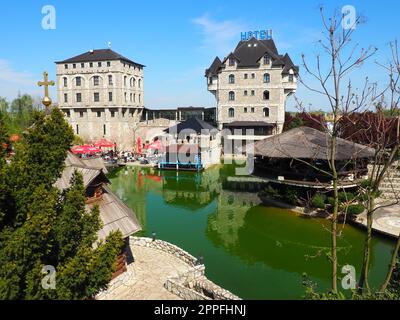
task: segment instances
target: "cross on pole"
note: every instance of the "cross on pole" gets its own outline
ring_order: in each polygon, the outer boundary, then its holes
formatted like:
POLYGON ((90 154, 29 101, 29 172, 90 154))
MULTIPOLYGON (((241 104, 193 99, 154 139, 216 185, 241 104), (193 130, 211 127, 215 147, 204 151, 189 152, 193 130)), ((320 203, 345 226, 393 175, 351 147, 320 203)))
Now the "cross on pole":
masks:
POLYGON ((53 86, 55 85, 54 81, 48 81, 48 74, 46 71, 42 74, 44 75, 44 81, 40 81, 38 82, 38 86, 44 86, 45 88, 45 95, 42 101, 43 105, 47 108, 51 105, 52 102, 49 96, 48 86, 53 86))

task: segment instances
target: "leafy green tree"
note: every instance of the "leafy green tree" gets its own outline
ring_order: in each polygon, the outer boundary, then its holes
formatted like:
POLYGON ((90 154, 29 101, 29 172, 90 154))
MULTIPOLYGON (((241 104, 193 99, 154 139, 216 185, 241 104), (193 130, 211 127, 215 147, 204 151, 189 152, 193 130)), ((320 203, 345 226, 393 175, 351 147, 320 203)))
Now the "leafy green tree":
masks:
POLYGON ((64 167, 64 160, 74 138, 72 130, 66 122, 60 110, 54 108, 49 116, 45 116, 44 112, 34 112, 34 124, 24 133, 22 141, 16 146, 16 154, 10 164, 0 167, 0 299, 89 299, 107 286, 110 280, 116 264, 117 257, 123 245, 120 232, 112 233, 102 242, 97 242, 97 234, 102 226, 97 207, 89 212, 85 206, 85 190, 82 177, 77 173, 73 175, 70 188, 62 192, 53 186, 64 167), (46 289, 42 287, 42 267, 52 265, 56 271, 56 289, 46 289))

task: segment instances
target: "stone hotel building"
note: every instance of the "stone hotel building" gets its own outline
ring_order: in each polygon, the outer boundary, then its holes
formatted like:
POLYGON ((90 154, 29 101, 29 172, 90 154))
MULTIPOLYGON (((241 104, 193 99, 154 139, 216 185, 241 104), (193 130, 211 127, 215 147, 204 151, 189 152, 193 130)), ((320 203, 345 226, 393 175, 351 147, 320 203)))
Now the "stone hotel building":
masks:
POLYGON ((132 132, 140 120, 144 104, 144 80, 143 65, 135 62, 109 49, 93 50, 65 60, 56 62, 57 70, 57 82, 58 102, 59 106, 65 113, 76 134, 80 136, 86 141, 92 141, 104 137, 113 141, 117 142, 120 150, 131 149, 134 144, 132 132))
POLYGON ((288 54, 280 55, 272 39, 264 40, 259 40, 254 37, 248 40, 240 41, 234 50, 221 61, 217 56, 205 73, 208 89, 215 97, 217 106, 216 121, 219 129, 229 128, 234 134, 227 138, 241 140, 243 144, 248 140, 260 140, 270 135, 281 133, 283 128, 285 113, 285 106, 288 96, 296 91, 299 68, 294 65, 288 54), (245 129, 253 129, 255 136, 245 136, 245 129))

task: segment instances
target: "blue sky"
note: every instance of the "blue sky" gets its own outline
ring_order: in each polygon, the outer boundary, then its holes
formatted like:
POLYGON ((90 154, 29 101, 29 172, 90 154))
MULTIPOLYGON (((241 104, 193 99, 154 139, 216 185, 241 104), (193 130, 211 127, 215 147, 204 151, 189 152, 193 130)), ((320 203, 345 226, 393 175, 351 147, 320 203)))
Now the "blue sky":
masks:
MULTIPOLYGON (((376 65, 375 60, 385 62, 390 58, 389 42, 399 37, 398 17, 400 3, 393 0, 367 1, 287 0, 283 2, 259 0, 236 1, 232 0, 226 2, 209 0, 185 1, 117 1, 54 1, 29 1, 1 1, 0 10, 1 43, 0 48, 0 95, 12 100, 19 92, 39 95, 43 92, 35 86, 44 70, 48 71, 51 79, 55 79, 55 61, 65 59, 92 49, 105 48, 109 40, 114 50, 131 59, 145 65, 145 106, 152 108, 162 108, 184 106, 215 106, 213 95, 207 92, 204 72, 216 55, 223 57, 233 50, 239 40, 241 31, 272 29, 274 39, 281 54, 288 52, 296 64, 300 64, 302 52, 311 59, 319 50, 316 42, 321 36, 321 20, 319 14, 319 5, 324 4, 327 14, 348 4, 353 5, 359 13, 367 18, 367 22, 357 28, 353 42, 360 42, 360 47, 377 46, 379 53, 353 75, 354 86, 361 86, 363 78, 368 75, 371 80, 381 83, 385 80, 383 71, 376 65), (42 30, 41 23, 43 17, 41 10, 44 5, 53 5, 56 10, 56 30, 42 30)), ((307 105, 311 103, 315 109, 326 109, 326 101, 300 86, 296 95, 307 105)), ((288 109, 293 111, 295 103, 292 98, 288 103, 288 109)))

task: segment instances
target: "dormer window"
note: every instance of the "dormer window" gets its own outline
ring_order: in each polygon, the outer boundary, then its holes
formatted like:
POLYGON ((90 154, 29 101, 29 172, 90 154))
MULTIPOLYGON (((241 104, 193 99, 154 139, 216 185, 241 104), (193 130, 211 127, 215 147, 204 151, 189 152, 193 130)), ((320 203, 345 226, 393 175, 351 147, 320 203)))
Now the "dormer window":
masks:
POLYGON ((229 58, 229 66, 235 66, 235 59, 233 58, 229 58))
POLYGON ((265 54, 267 55, 264 55, 263 60, 263 64, 265 65, 269 65, 270 63, 270 59, 269 55, 265 54))
POLYGON ((294 75, 293 74, 289 74, 289 78, 288 76, 289 82, 293 83, 294 81, 294 75))
POLYGON ((102 63, 100 62, 98 62, 98 67, 102 67, 102 63))

